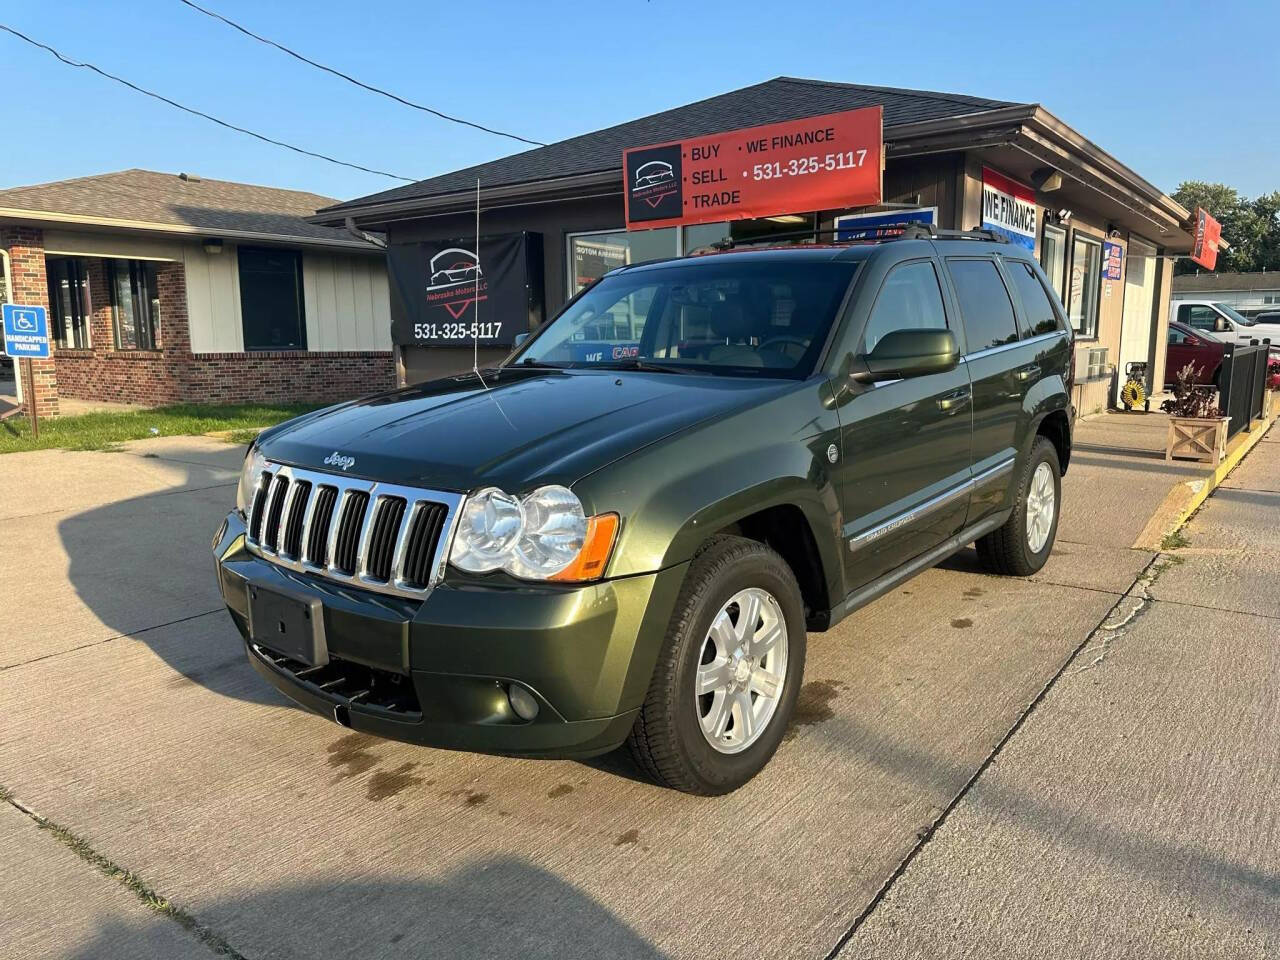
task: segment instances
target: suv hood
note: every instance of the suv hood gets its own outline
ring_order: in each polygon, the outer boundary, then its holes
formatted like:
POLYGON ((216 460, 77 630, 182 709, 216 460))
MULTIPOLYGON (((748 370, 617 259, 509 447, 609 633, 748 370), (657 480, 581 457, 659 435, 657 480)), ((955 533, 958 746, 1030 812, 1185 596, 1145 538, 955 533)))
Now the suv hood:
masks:
POLYGON ((263 435, 259 445, 266 458, 293 465, 387 482, 464 492, 492 484, 516 494, 543 483, 570 484, 616 459, 699 422, 749 406, 798 386, 798 381, 604 370, 506 370, 482 372, 487 389, 474 374, 442 379, 301 417, 263 435))

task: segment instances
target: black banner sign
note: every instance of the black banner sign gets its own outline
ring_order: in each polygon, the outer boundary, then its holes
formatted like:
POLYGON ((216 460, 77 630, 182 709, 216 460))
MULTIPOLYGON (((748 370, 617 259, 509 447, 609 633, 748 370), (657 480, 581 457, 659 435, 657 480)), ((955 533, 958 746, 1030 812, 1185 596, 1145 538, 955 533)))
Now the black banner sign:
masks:
POLYGON ((527 331, 542 318, 542 235, 528 232, 480 238, 478 256, 474 237, 469 240, 424 241, 389 245, 387 257, 391 298, 392 340, 399 345, 445 345, 468 346, 476 339, 481 345, 503 346, 512 344, 516 335, 527 331))

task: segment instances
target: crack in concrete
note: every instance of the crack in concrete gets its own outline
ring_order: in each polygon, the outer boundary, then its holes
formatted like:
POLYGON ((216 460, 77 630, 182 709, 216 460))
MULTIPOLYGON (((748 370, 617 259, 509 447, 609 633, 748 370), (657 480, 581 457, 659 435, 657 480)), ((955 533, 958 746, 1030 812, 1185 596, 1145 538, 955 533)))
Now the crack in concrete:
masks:
POLYGON ((225 608, 219 607, 214 609, 179 618, 166 622, 145 627, 130 632, 115 635, 15 663, 6 665, 0 665, 0 673, 13 669, 44 661, 118 640, 135 638, 145 633, 223 612, 225 608))
POLYGON ((1081 655, 1098 654, 1088 663, 1072 671, 1074 675, 1096 668, 1102 664, 1113 645, 1127 634, 1129 627, 1151 608, 1156 599, 1151 595, 1150 589, 1162 573, 1172 565, 1172 561, 1166 553, 1156 555, 1122 598, 1120 604, 1129 599, 1137 600, 1128 610, 1117 618, 1115 614, 1119 612, 1115 608, 1094 632, 1100 633, 1096 647, 1082 649, 1081 655))
POLYGON ((135 873, 118 865, 94 849, 88 841, 55 821, 45 817, 14 797, 11 791, 0 784, 0 802, 6 803, 29 819, 40 829, 68 848, 82 860, 110 879, 115 880, 132 893, 147 909, 176 923, 195 939, 218 955, 228 957, 232 960, 248 960, 221 935, 159 893, 135 873))
POLYGON ((1028 718, 1068 669, 1110 623, 1126 626, 1151 605, 1149 587, 1172 562, 1165 554, 1155 554, 1100 621, 1072 650, 1060 666, 1017 717, 1012 725, 936 819, 919 832, 915 843, 826 955, 825 960, 834 960, 880 903, 918 855, 933 838, 949 817, 1024 724, 1028 718), (1139 604, 1119 621, 1115 619, 1126 599, 1132 596, 1134 589, 1142 590, 1139 604))

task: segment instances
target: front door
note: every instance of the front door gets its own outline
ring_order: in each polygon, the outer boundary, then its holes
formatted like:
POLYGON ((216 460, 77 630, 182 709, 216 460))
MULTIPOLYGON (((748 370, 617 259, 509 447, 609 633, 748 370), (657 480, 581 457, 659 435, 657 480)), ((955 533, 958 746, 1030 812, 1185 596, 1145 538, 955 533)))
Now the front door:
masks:
POLYGON ((1124 295, 1118 369, 1122 375, 1127 375, 1127 364, 1135 362, 1149 363, 1145 379, 1148 388, 1152 387, 1153 366, 1151 352, 1156 266, 1156 247, 1131 237, 1125 261, 1124 295))
MULTIPOLYGON (((963 364, 950 371, 867 386, 854 385, 839 409, 842 437, 842 455, 836 475, 841 500, 847 585, 853 590, 924 553, 958 532, 968 511, 970 463, 971 406, 969 377, 963 364)), ((956 328, 948 320, 934 260, 921 258, 892 266, 880 287, 855 353, 866 354, 885 333, 904 328, 956 328)))

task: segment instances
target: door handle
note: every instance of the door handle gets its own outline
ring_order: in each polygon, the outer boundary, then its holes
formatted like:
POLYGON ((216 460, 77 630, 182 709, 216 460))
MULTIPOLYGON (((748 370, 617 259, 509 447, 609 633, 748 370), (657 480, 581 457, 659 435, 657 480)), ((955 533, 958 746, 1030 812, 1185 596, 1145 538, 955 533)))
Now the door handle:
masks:
POLYGON ((947 412, 953 412, 959 409, 969 402, 972 395, 970 389, 966 388, 954 392, 937 399, 937 404, 940 410, 947 412))
POLYGON ((1018 369, 1015 373, 1016 378, 1020 381, 1026 381, 1038 376, 1041 371, 1040 366, 1033 363, 1018 369))

